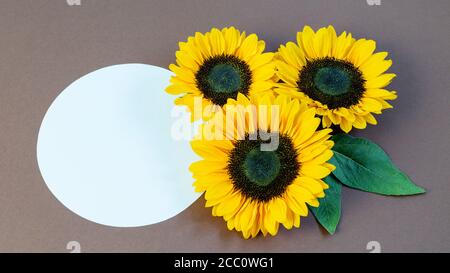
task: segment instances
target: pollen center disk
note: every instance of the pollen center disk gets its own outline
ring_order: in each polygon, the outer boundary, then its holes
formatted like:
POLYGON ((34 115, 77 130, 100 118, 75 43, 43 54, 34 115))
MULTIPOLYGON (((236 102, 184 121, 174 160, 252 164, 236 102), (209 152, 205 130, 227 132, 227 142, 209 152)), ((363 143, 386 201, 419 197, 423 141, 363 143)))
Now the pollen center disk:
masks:
POLYGON ((273 151, 261 151, 258 147, 253 149, 248 153, 246 157, 243 165, 245 174, 250 181, 260 186, 267 186, 275 180, 279 173, 281 164, 278 155, 273 151))
POLYGON ((318 69, 314 78, 314 83, 319 90, 326 94, 334 96, 343 94, 347 93, 351 85, 351 81, 350 77, 347 72, 343 70, 336 67, 325 67, 318 69))
POLYGON ((236 99, 238 92, 247 95, 252 82, 252 72, 246 62, 233 55, 218 55, 205 60, 196 73, 196 84, 198 88, 203 94, 205 98, 213 102, 214 104, 222 106, 231 98, 236 99))
POLYGON ((242 83, 241 76, 238 69, 232 65, 228 64, 217 64, 212 68, 207 77, 208 82, 214 91, 220 93, 233 93, 240 89, 242 83))
POLYGON ((300 165, 297 159, 298 155, 290 136, 279 134, 279 144, 276 150, 272 151, 265 151, 261 150, 261 144, 266 142, 260 139, 256 140, 250 140, 247 134, 245 139, 234 142, 234 147, 229 156, 227 171, 233 183, 234 188, 248 198, 262 202, 266 202, 277 196, 281 196, 298 175, 300 165))
POLYGON ((365 91, 364 85, 365 81, 360 70, 350 62, 329 57, 319 59, 311 60, 299 71, 298 90, 302 92, 312 99, 320 102, 325 105, 330 109, 336 109, 342 107, 349 108, 350 106, 358 104, 365 91))

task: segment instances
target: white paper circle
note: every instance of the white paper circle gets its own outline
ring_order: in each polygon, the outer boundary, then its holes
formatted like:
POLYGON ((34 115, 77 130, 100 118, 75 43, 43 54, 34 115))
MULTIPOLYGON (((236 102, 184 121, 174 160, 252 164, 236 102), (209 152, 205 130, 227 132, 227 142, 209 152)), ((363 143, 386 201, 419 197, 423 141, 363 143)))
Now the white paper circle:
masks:
POLYGON ((171 127, 181 117, 173 117, 173 97, 164 92, 164 88, 168 85, 171 72, 159 67, 140 64, 127 64, 107 67, 88 74, 71 84, 57 97, 48 110, 40 128, 37 145, 37 158, 41 173, 49 189, 63 205, 81 217, 100 224, 119 227, 133 227, 153 224, 173 217, 191 205, 200 196, 193 191, 191 174, 188 169, 190 163, 199 159, 191 150, 188 140, 175 140, 171 134, 171 127))

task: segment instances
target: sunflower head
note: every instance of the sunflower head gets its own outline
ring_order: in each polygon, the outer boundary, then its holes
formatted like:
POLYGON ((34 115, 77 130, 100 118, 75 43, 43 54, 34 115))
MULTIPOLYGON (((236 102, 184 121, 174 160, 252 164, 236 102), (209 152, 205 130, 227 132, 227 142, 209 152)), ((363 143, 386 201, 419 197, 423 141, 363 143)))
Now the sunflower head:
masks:
POLYGON ((308 108, 306 104, 282 95, 275 98, 272 94, 247 97, 239 93, 236 99, 229 99, 222 112, 218 112, 200 127, 200 134, 191 143, 193 150, 203 159, 190 165, 195 181, 193 185, 198 192, 205 192, 206 207, 212 207, 212 215, 223 217, 227 223, 228 229, 242 232, 244 238, 255 237, 258 233, 276 235, 280 224, 289 229, 300 226, 300 217, 308 214, 307 205, 318 207, 318 199, 325 196, 324 190, 329 187, 322 181, 335 167, 327 162, 333 155, 332 148, 333 142, 329 140, 331 129, 318 130, 320 119, 316 117, 314 108, 308 108))
POLYGON ((388 91, 384 89, 396 75, 394 74, 385 74, 386 70, 392 65, 392 60, 386 60, 387 52, 374 53, 376 46, 375 41, 363 39, 355 40, 350 33, 344 32, 338 36, 332 26, 322 28, 315 32, 307 25, 302 31, 297 33, 297 43, 289 42, 279 48, 276 57, 277 76, 282 80, 276 91, 281 94, 287 94, 305 101, 309 106, 315 108, 317 112, 322 118, 323 127, 329 127, 333 124, 339 126, 344 132, 348 132, 354 127, 360 129, 365 128, 367 124, 377 124, 373 114, 381 114, 382 110, 393 107, 386 101, 396 99, 396 91, 388 91))
POLYGON ((238 93, 248 96, 252 94, 267 92, 271 90, 274 84, 273 79, 276 67, 272 61, 274 53, 263 53, 266 44, 254 34, 247 35, 233 27, 220 29, 215 28, 204 34, 198 32, 193 36, 188 38, 187 42, 179 42, 179 49, 176 53, 176 64, 172 64, 168 67, 174 74, 170 80, 171 84, 166 88, 166 92, 175 95, 180 95, 174 102, 178 105, 186 105, 190 111, 192 120, 208 119, 213 111, 220 110, 229 98, 236 100, 238 93))

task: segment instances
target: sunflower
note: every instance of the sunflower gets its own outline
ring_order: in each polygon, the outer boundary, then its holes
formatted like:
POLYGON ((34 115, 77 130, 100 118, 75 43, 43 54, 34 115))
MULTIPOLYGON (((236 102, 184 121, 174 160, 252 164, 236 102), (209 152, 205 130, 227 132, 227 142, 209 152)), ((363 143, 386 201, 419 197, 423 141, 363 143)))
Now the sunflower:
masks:
POLYGON ((275 92, 282 94, 287 94, 305 101, 311 107, 316 108, 317 114, 321 116, 323 127, 327 128, 333 124, 338 125, 344 132, 348 132, 354 127, 360 129, 366 128, 367 124, 376 124, 377 122, 373 114, 381 114, 382 110, 393 107, 385 100, 393 100, 397 97, 396 92, 384 89, 396 75, 384 73, 392 64, 392 60, 386 60, 387 52, 374 53, 376 46, 375 41, 363 39, 355 40, 350 33, 344 32, 338 36, 332 26, 322 28, 315 32, 307 25, 302 32, 297 32, 297 44, 289 42, 284 46, 280 46, 276 56, 277 75, 282 80, 275 92))
POLYGON ((193 184, 197 192, 205 192, 206 207, 212 207, 212 215, 223 217, 229 229, 241 232, 244 238, 254 237, 261 232, 264 236, 277 234, 280 223, 287 229, 300 226, 300 217, 308 215, 307 204, 314 207, 319 205, 318 199, 325 196, 324 190, 329 186, 320 179, 329 175, 335 167, 327 162, 333 155, 332 151, 333 141, 329 140, 331 129, 317 130, 320 125, 320 118, 315 117, 315 108, 308 108, 306 104, 282 95, 276 97, 272 94, 259 95, 248 98, 238 93, 237 100, 230 99, 222 112, 217 112, 207 123, 202 125, 198 137, 191 142, 192 149, 203 159, 191 164, 190 169, 195 180, 193 184), (270 145, 267 134, 273 137, 270 145))
POLYGON ((203 118, 208 119, 214 111, 220 110, 229 98, 236 99, 238 93, 249 95, 256 93, 260 93, 272 90, 274 83, 272 79, 275 74, 275 66, 272 60, 275 53, 263 53, 265 46, 265 42, 259 39, 255 33, 247 36, 245 32, 241 32, 233 27, 220 29, 215 28, 204 34, 197 32, 193 37, 189 37, 186 42, 179 42, 179 49, 176 53, 176 64, 172 64, 168 67, 175 75, 171 77, 170 84, 166 89, 169 94, 182 95, 175 100, 175 104, 187 106, 191 113, 192 121, 203 118))

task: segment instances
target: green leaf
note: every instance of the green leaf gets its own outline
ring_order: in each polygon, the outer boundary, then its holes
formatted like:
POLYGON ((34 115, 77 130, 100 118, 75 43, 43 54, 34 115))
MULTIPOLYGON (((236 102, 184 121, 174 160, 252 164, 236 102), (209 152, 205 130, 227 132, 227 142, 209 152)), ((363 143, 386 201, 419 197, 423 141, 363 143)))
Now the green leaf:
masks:
POLYGON ((407 195, 420 194, 426 191, 422 188, 417 186, 402 172, 395 166, 385 152, 376 144, 366 139, 352 137, 346 134, 332 136, 335 143, 333 148, 334 156, 329 162, 337 167, 333 173, 340 182, 350 187, 370 192, 386 195, 407 195))
POLYGON ((319 200, 321 205, 317 208, 311 207, 310 208, 316 219, 330 234, 334 234, 337 226, 339 222, 341 214, 341 189, 342 187, 338 180, 331 174, 323 180, 329 185, 329 189, 325 190, 325 197, 319 200))

